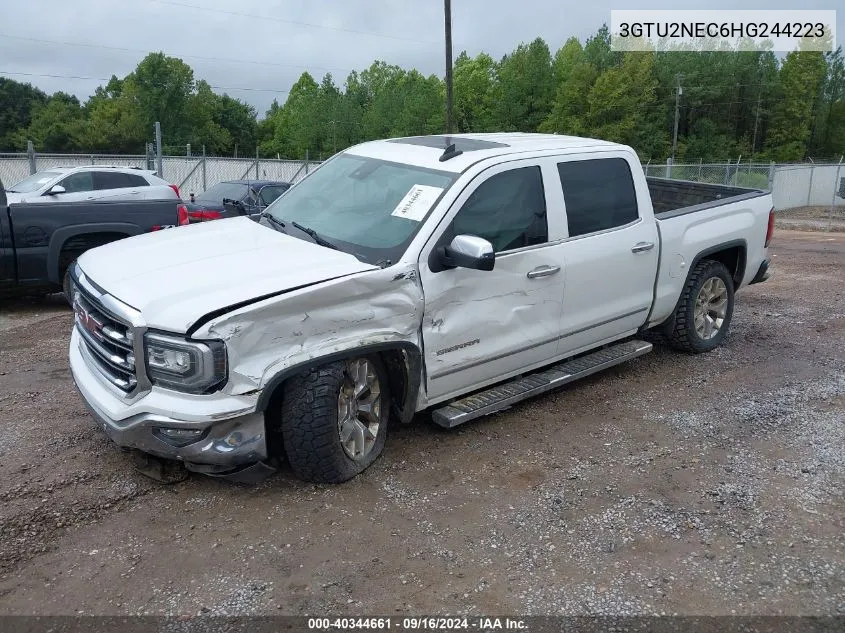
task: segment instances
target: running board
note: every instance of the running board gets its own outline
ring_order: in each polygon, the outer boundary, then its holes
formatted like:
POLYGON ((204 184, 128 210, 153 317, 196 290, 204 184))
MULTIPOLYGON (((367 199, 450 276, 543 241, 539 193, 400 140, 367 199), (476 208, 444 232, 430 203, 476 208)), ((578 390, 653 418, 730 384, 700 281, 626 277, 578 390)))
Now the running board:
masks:
POLYGON ((523 376, 466 397, 451 402, 447 405, 432 412, 433 421, 442 427, 451 428, 480 417, 506 409, 518 402, 643 355, 651 351, 653 347, 651 343, 639 340, 628 340, 599 350, 586 355, 559 363, 537 373, 523 376))

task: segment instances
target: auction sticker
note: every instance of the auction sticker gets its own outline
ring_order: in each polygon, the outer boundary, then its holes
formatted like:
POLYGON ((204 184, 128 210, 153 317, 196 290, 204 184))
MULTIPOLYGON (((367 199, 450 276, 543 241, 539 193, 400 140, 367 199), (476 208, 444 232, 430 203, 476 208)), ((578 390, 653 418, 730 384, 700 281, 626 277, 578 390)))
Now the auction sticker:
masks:
POLYGON ((434 203, 443 192, 443 188, 431 186, 415 184, 392 212, 391 216, 405 218, 417 222, 421 222, 434 203))

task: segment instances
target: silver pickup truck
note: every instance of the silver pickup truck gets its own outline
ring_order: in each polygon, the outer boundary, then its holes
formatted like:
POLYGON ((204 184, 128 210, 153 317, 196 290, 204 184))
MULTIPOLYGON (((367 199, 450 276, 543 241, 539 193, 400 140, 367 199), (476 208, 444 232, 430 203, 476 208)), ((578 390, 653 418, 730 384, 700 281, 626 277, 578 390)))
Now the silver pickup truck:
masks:
POLYGON ((632 148, 597 140, 554 135, 478 134, 391 139, 362 144, 336 155, 275 201, 257 222, 246 218, 222 220, 124 240, 86 252, 72 271, 76 320, 70 345, 70 363, 75 383, 100 425, 117 444, 184 463, 191 470, 217 476, 244 477, 267 471, 283 457, 301 477, 318 482, 344 482, 370 466, 382 452, 389 423, 405 423, 428 408, 435 422, 450 428, 650 351, 653 345, 638 336, 647 330, 660 331, 671 345, 688 352, 706 352, 722 344, 729 330, 737 289, 767 279, 773 222, 771 194, 763 191, 646 178, 632 148))

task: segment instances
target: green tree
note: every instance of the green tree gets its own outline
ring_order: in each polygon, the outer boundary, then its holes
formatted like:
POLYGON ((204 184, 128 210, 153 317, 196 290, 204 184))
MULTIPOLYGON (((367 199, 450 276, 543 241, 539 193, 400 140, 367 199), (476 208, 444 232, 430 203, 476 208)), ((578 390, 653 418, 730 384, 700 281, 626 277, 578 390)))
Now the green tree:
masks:
POLYGON ((39 151, 71 152, 85 149, 87 144, 87 129, 88 125, 82 106, 76 97, 62 92, 58 92, 51 96, 46 104, 37 108, 27 129, 27 134, 39 151))
POLYGON ((838 106, 845 98, 845 60, 841 46, 834 51, 824 53, 826 68, 825 78, 823 82, 817 104, 810 150, 811 155, 822 157, 834 156, 838 149, 841 153, 842 145, 832 141, 831 137, 836 134, 838 126, 834 114, 838 106))
POLYGON ((810 139, 815 105, 825 76, 826 66, 822 53, 813 51, 792 51, 786 57, 779 73, 778 98, 772 112, 771 123, 766 142, 769 153, 774 160, 783 162, 800 160, 806 157, 810 139))
POLYGON ((496 64, 492 57, 485 53, 479 53, 475 58, 471 58, 463 51, 457 58, 454 69, 454 92, 455 120, 459 132, 496 132, 495 111, 499 98, 500 86, 497 81, 496 64))
POLYGON ((572 135, 585 135, 590 127, 587 119, 589 111, 588 97, 598 75, 594 66, 586 61, 579 61, 573 67, 567 80, 559 85, 551 113, 540 126, 540 131, 572 135))
POLYGON ((553 72, 556 89, 569 80, 574 68, 578 63, 586 60, 584 49, 578 39, 574 37, 570 37, 560 49, 556 53, 553 64, 553 72))
POLYGON ((9 150, 26 150, 26 140, 24 130, 30 125, 35 110, 45 105, 49 99, 45 93, 31 85, 0 77, 0 151, 9 150))
POLYGON ((598 77, 588 96, 587 127, 592 135, 603 139, 641 147, 653 141, 643 135, 644 123, 648 120, 649 112, 655 105, 655 92, 657 81, 654 72, 654 54, 649 52, 626 52, 619 66, 609 68, 598 77))
POLYGON ((584 47, 584 58, 596 69, 599 74, 619 64, 621 60, 621 53, 611 50, 611 39, 609 29, 607 24, 603 24, 594 36, 588 38, 584 47))
POLYGON ((147 55, 138 65, 133 73, 128 76, 124 82, 121 96, 128 98, 137 110, 137 114, 150 138, 156 120, 161 123, 164 137, 168 145, 179 145, 189 142, 191 134, 191 121, 188 115, 189 101, 195 90, 194 75, 192 69, 180 59, 169 57, 160 52, 147 55))
POLYGON ((527 46, 522 44, 512 53, 503 58, 498 68, 499 90, 495 115, 495 123, 498 129, 525 132, 536 132, 551 111, 555 92, 551 53, 547 44, 542 38, 537 38, 527 46))
MULTIPOLYGON (((180 138, 180 141, 191 142, 192 149, 200 149, 204 144, 207 152, 214 154, 230 154, 234 149, 235 141, 231 133, 220 122, 220 108, 222 104, 222 98, 215 94, 207 82, 201 80, 196 83, 196 93, 189 96, 184 112, 186 118, 190 123, 189 136, 180 138)), ((248 145, 238 145, 242 154, 251 155, 255 149, 254 137, 248 145)))
MULTIPOLYGON (((228 95, 224 94, 216 96, 214 112, 214 122, 228 132, 232 146, 237 143, 239 147, 254 149, 258 144, 258 132, 257 113, 254 107, 228 95)), ((234 147, 226 147, 227 154, 234 147)))

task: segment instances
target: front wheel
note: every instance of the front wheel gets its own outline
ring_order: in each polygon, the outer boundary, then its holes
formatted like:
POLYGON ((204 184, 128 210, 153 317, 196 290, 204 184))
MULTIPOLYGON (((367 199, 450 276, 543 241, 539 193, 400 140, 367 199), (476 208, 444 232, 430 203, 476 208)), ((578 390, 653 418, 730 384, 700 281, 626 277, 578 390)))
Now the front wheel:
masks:
POLYGON ((68 303, 72 306, 73 304, 73 299, 71 289, 72 286, 71 269, 73 262, 67 266, 63 275, 62 284, 63 294, 68 303))
POLYGON ((720 261, 706 260, 699 263, 691 274, 684 288, 682 296, 673 319, 673 328, 666 334, 670 344, 678 349, 694 353, 708 352, 721 345, 727 335, 734 308, 734 290, 733 281, 728 270, 720 261))
POLYGON ((389 411, 388 381, 383 363, 378 357, 365 356, 327 364, 290 379, 284 386, 282 406, 281 429, 285 452, 294 471, 302 478, 316 483, 339 483, 349 480, 365 470, 380 456, 385 444, 389 411))

